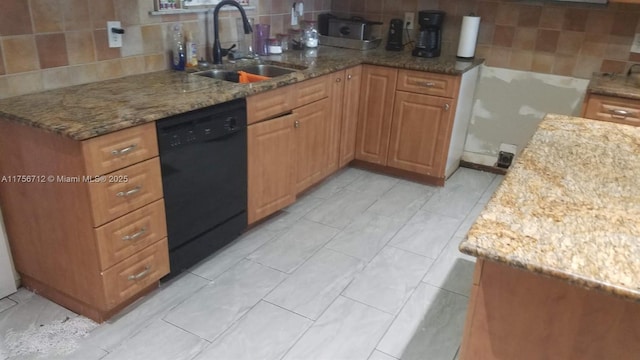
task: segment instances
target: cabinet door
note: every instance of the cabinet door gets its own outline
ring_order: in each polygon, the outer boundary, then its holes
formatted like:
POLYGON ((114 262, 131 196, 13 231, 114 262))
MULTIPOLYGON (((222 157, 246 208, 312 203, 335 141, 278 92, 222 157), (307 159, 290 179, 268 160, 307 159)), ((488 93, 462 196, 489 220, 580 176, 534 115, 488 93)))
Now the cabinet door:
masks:
POLYGON ((326 175, 328 175, 334 172, 339 168, 340 164, 341 136, 341 129, 343 118, 344 90, 345 90, 345 71, 337 71, 330 75, 330 82, 331 90, 329 98, 331 107, 330 112, 330 116, 328 120, 328 141, 326 175))
POLYGON ((295 168, 294 128, 295 116, 291 114, 267 121, 248 126, 248 222, 252 223, 277 211, 294 202, 295 198, 295 186, 294 182, 295 168))
POLYGON ((397 76, 397 69, 377 66, 364 66, 360 95, 360 102, 358 120, 355 158, 361 160, 382 165, 386 165, 388 146, 397 76))
POLYGON ((360 89, 362 77, 362 66, 357 66, 346 70, 344 81, 344 94, 342 98, 343 103, 341 120, 342 120, 341 128, 339 166, 342 167, 346 165, 355 158, 355 150, 357 127, 359 106, 360 102, 360 89))
POLYGON ((326 165, 328 120, 330 113, 330 107, 328 98, 318 101, 294 110, 295 120, 295 130, 294 134, 295 140, 296 162, 296 193, 299 193, 315 183, 321 180, 324 176, 326 165))
POLYGON ((455 100, 418 94, 409 93, 398 91, 396 95, 393 116, 393 120, 387 165, 392 167, 437 177, 444 177, 444 173, 453 117, 455 106, 455 100))

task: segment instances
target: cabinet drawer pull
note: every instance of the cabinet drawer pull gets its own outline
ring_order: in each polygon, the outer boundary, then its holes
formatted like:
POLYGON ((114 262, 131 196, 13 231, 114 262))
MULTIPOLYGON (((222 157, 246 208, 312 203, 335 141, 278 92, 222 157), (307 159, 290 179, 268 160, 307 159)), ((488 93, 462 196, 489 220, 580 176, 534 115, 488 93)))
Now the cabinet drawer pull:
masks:
POLYGON ((299 128, 300 126, 300 122, 299 120, 295 120, 294 123, 294 128, 299 128))
POLYGON ((413 83, 418 86, 429 87, 434 87, 436 84, 433 82, 423 82, 417 81, 413 83))
POLYGON ((129 146, 118 150, 112 150, 111 153, 114 156, 121 156, 131 152, 132 151, 137 147, 137 144, 133 144, 129 146))
POLYGON ((146 276, 150 273, 151 269, 151 266, 147 265, 142 272, 139 273, 134 275, 129 275, 128 278, 129 281, 132 281, 140 279, 146 276))
POLYGON ((340 78, 336 78, 336 82, 339 83, 343 80, 340 78))
POLYGON ((132 189, 127 191, 123 191, 116 193, 116 196, 119 197, 127 197, 135 194, 141 191, 142 187, 140 184, 132 189))
POLYGON ((625 119, 627 116, 632 115, 632 112, 620 109, 612 109, 608 111, 612 114, 612 117, 621 118, 621 119, 625 119))
POLYGON ((445 111, 448 111, 450 109, 450 105, 448 104, 444 104, 443 108, 444 108, 445 111))
POLYGON ((351 80, 353 76, 350 74, 348 76, 347 74, 347 79, 350 80, 351 80))
POLYGON ((122 238, 123 241, 129 241, 134 240, 145 234, 147 230, 146 227, 142 227, 139 231, 133 234, 124 236, 122 238))

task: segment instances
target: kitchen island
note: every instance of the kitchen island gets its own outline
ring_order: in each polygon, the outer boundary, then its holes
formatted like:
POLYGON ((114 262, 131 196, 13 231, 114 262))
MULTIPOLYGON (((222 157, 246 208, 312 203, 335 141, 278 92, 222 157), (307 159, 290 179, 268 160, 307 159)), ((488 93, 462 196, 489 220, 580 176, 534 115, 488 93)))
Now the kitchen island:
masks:
POLYGON ((460 246, 462 252, 478 257, 468 311, 461 353, 463 359, 637 359, 640 355, 640 210, 640 157, 640 128, 600 121, 556 115, 547 115, 535 134, 460 246))

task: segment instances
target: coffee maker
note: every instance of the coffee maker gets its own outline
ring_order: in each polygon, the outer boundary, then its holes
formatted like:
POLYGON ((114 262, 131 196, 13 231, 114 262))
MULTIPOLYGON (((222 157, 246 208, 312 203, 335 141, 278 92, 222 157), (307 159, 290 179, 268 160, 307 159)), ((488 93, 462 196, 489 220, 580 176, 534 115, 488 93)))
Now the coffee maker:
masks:
POLYGON ((430 10, 428 11, 419 11, 418 16, 418 22, 420 26, 420 29, 416 45, 412 53, 413 56, 430 58, 440 56, 441 49, 442 27, 445 15, 443 11, 430 10))

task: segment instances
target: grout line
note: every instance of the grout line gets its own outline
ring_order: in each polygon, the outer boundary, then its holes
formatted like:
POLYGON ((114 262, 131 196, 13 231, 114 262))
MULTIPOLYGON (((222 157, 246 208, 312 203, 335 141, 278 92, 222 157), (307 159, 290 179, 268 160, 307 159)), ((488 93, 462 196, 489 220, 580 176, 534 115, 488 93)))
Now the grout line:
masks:
POLYGON ((304 318, 311 321, 313 323, 315 323, 316 320, 313 319, 301 314, 294 311, 286 308, 280 305, 274 303, 265 299, 265 298, 267 295, 260 300, 266 303, 270 304, 277 307, 290 313, 304 318))
POLYGON ((172 323, 162 318, 159 320, 170 326, 172 326, 183 331, 196 337, 207 342, 208 343, 210 344, 214 341, 209 341, 209 340, 198 335, 182 327, 172 323))

